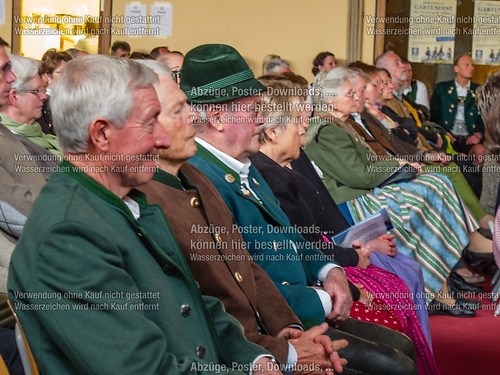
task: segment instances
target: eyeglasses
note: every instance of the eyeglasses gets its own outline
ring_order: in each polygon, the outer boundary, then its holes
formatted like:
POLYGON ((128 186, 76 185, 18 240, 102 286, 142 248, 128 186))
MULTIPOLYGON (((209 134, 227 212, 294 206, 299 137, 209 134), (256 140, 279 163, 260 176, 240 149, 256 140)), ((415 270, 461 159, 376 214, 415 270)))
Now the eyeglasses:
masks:
POLYGON ((180 80, 180 75, 182 71, 183 70, 172 70, 171 74, 173 79, 175 82, 179 82, 180 80))
POLYGON ((46 88, 44 87, 42 88, 29 90, 21 91, 23 92, 30 93, 39 96, 46 93, 46 88))
POLYGON ((350 90, 350 91, 343 95, 341 96, 347 97, 351 97, 351 98, 355 96, 357 94, 356 91, 352 90, 350 90))

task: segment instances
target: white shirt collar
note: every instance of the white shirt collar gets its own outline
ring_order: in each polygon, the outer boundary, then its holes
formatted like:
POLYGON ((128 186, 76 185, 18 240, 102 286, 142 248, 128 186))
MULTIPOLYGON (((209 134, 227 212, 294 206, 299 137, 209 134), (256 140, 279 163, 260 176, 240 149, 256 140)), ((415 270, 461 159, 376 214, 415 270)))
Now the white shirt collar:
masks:
POLYGON ((462 88, 463 89, 468 89, 466 90, 470 89, 470 86, 471 82, 469 79, 466 86, 461 86, 456 80, 455 78, 455 85, 457 88, 458 89, 462 88))
POLYGON ((209 151, 232 170, 238 173, 243 183, 243 178, 241 177, 246 177, 246 181, 248 178, 249 169, 251 165, 251 160, 247 159, 243 162, 240 161, 228 155, 202 139, 196 137, 195 139, 198 143, 209 151))
POLYGON ((361 117, 360 113, 351 113, 352 116, 355 121, 359 124, 363 125, 361 118, 361 117))
POLYGON ((123 197, 123 201, 127 206, 130 210, 132 214, 136 220, 140 218, 140 207, 138 203, 128 196, 123 197))
POLYGON ((209 143, 197 137, 196 136, 196 141, 210 152, 228 167, 239 175, 241 185, 243 190, 248 190, 257 200, 261 201, 258 195, 252 188, 249 182, 249 174, 251 163, 250 159, 247 158, 244 162, 242 162, 228 155, 215 147, 209 143))

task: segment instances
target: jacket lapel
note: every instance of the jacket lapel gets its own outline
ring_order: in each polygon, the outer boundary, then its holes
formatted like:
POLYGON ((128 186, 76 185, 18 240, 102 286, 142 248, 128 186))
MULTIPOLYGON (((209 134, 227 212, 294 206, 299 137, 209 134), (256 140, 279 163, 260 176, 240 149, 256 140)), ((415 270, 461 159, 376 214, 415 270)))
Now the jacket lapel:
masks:
POLYGON ((254 204, 275 222, 279 225, 289 225, 288 221, 280 208, 274 195, 269 187, 258 171, 252 166, 250 166, 249 179, 249 183, 252 190, 258 195, 258 199, 247 189, 241 186, 241 181, 239 175, 216 157, 204 147, 198 144, 198 149, 197 156, 201 157, 212 164, 214 172, 224 179, 227 186, 239 196, 254 204))

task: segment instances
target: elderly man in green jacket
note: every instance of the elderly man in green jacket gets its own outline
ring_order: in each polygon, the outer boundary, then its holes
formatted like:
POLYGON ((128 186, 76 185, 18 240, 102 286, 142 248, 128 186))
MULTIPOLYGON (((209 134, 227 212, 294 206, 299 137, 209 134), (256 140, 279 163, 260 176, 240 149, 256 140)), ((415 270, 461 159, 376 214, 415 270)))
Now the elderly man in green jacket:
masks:
POLYGON ((157 149, 169 147, 169 138, 158 123, 160 105, 153 86, 156 76, 148 69, 131 60, 119 60, 101 56, 90 56, 69 63, 52 97, 54 118, 66 159, 42 191, 25 226, 22 238, 13 253, 8 283, 9 296, 22 324, 41 373, 48 374, 182 374, 187 373, 212 374, 217 372, 262 374, 279 373, 273 366, 273 359, 265 350, 245 340, 241 325, 225 312, 219 300, 201 295, 178 246, 159 207, 148 205, 144 195, 133 189, 151 180, 156 169, 157 149))

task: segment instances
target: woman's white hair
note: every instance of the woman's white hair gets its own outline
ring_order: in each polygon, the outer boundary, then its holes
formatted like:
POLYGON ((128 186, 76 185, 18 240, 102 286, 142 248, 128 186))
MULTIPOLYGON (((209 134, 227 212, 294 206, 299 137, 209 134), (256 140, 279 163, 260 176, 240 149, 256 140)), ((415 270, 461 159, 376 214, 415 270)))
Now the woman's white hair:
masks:
POLYGON ((171 71, 166 64, 166 63, 160 61, 154 60, 135 60, 139 63, 146 66, 152 70, 158 77, 163 77, 167 76, 172 77, 172 73, 171 71))
POLYGON ((316 77, 314 81, 314 104, 323 104, 328 103, 332 100, 328 100, 327 97, 335 97, 340 95, 343 93, 341 91, 345 82, 350 80, 352 73, 349 69, 346 69, 341 67, 337 67, 328 72, 324 71, 320 71, 316 77))
POLYGON ((51 107, 56 131, 63 151, 77 153, 85 153, 88 149, 88 127, 98 118, 104 118, 108 120, 115 126, 119 128, 124 124, 134 107, 134 91, 153 85, 158 79, 152 70, 134 60, 129 59, 113 58, 101 55, 89 55, 82 58, 68 62, 60 79, 55 86, 51 98, 51 107))
POLYGON ((9 55, 12 66, 12 70, 16 77, 15 81, 13 82, 11 87, 18 92, 24 92, 31 89, 30 85, 30 81, 35 77, 39 75, 38 70, 39 72, 40 62, 36 60, 31 58, 14 55, 9 55))

